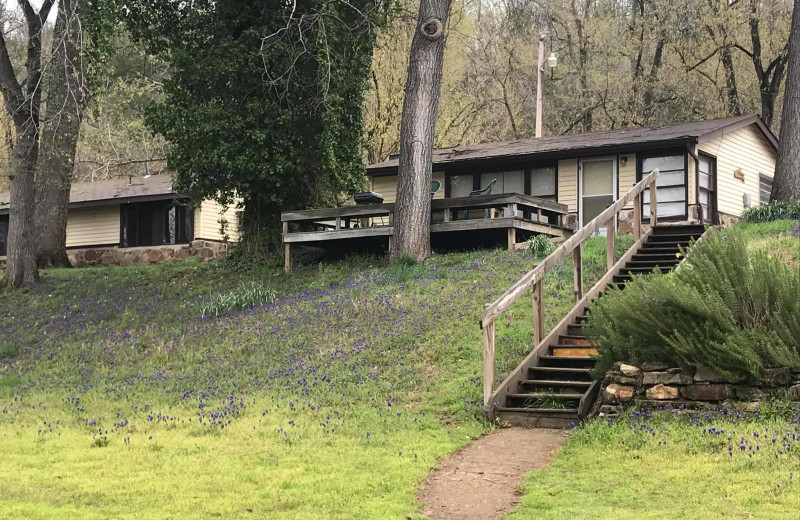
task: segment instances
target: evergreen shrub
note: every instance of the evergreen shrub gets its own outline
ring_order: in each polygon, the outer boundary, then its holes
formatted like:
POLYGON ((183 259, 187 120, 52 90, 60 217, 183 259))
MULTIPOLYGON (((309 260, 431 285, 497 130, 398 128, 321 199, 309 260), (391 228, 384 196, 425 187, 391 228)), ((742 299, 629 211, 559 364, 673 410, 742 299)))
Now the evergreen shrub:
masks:
POLYGON ((764 368, 784 366, 800 369, 800 273, 761 251, 748 252, 746 239, 734 230, 719 231, 711 229, 705 241, 692 245, 678 271, 666 274, 660 272, 636 277, 622 290, 614 288, 605 296, 594 301, 590 307, 586 334, 598 347, 597 373, 605 372, 617 361, 637 362, 660 361, 691 369, 704 364, 726 376, 750 376, 757 379, 764 368))

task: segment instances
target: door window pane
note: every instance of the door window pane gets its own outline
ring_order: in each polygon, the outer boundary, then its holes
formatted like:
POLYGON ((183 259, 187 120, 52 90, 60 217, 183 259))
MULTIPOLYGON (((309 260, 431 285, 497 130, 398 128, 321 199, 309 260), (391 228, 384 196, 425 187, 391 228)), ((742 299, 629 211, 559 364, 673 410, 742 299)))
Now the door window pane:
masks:
MULTIPOLYGON (((656 181, 658 192, 658 217, 686 217, 686 181, 685 154, 654 157, 647 157, 642 160, 642 176, 645 176, 655 169, 659 169, 659 175, 656 181)), ((643 212, 645 216, 649 215, 650 190, 648 189, 643 192, 644 207, 643 212)), ((701 166, 701 172, 704 166, 708 171, 708 165, 701 166)))
POLYGON ((544 168, 534 168, 530 170, 530 194, 535 197, 546 198, 556 198, 556 167, 546 167, 544 168))
POLYGON ((589 223, 613 203, 613 195, 603 195, 599 196, 589 196, 583 198, 583 224, 585 225, 589 223))
POLYGON ((583 197, 601 195, 613 195, 613 172, 614 164, 613 160, 604 160, 600 161, 587 161, 582 163, 582 193, 583 197))
POLYGON ((189 206, 168 202, 156 202, 152 203, 127 204, 122 206, 121 247, 149 246, 188 243, 193 239, 193 212, 189 206))
POLYGON ((676 156, 652 157, 643 159, 642 164, 642 171, 645 175, 658 167, 660 173, 671 170, 684 170, 684 155, 674 155, 676 156))
POLYGON ((469 196, 469 193, 473 191, 473 175, 452 175, 450 178, 450 197, 453 198, 469 196))

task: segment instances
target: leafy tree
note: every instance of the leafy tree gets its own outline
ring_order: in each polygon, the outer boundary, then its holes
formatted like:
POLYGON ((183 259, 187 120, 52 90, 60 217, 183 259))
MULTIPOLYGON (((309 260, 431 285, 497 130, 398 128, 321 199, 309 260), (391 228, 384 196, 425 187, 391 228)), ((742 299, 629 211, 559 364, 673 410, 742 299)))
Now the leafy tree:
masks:
POLYGON ((228 205, 241 196, 245 209, 245 232, 277 226, 276 214, 285 209, 338 203, 340 195, 362 188, 365 178, 359 153, 362 125, 361 109, 377 30, 390 12, 385 0, 361 0, 350 2, 328 2, 320 0, 275 1, 201 0, 191 3, 172 1, 141 0, 130 4, 129 24, 136 36, 147 42, 151 50, 169 58, 171 76, 164 84, 164 100, 150 107, 145 118, 149 127, 172 143, 167 165, 177 171, 177 187, 199 197, 213 197, 228 205))

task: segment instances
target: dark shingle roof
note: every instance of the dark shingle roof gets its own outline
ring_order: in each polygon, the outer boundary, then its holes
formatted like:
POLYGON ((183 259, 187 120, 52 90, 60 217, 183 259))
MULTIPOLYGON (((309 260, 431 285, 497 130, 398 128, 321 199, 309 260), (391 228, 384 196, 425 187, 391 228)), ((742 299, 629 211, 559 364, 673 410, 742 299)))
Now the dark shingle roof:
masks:
MULTIPOLYGON (((70 195, 70 206, 93 205, 104 201, 110 204, 122 201, 129 203, 130 199, 141 200, 149 200, 168 199, 176 195, 172 187, 173 180, 171 175, 165 174, 141 178, 132 178, 128 177, 91 182, 76 183, 72 185, 70 195)), ((10 204, 10 192, 0 192, 0 211, 8 211, 10 204)))
MULTIPOLYGON (((626 146, 688 141, 716 135, 755 123, 765 133, 765 137, 776 147, 777 143, 774 136, 757 116, 740 116, 736 117, 657 127, 636 127, 605 131, 556 136, 549 136, 536 139, 521 139, 499 142, 494 142, 437 149, 433 150, 433 165, 443 165, 467 161, 522 158, 527 156, 543 154, 561 154, 573 151, 618 148, 626 146)), ((398 159, 393 157, 386 161, 368 166, 367 173, 380 173, 396 170, 398 166, 398 159)))

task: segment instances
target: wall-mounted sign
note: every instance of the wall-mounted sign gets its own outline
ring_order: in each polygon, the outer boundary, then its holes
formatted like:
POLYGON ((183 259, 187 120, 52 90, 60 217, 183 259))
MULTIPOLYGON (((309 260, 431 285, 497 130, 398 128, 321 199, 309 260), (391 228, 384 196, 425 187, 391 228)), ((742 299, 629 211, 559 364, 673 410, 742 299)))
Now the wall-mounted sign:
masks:
POLYGON ((737 168, 733 173, 734 178, 743 182, 745 182, 744 173, 742 169, 741 168, 737 168))

